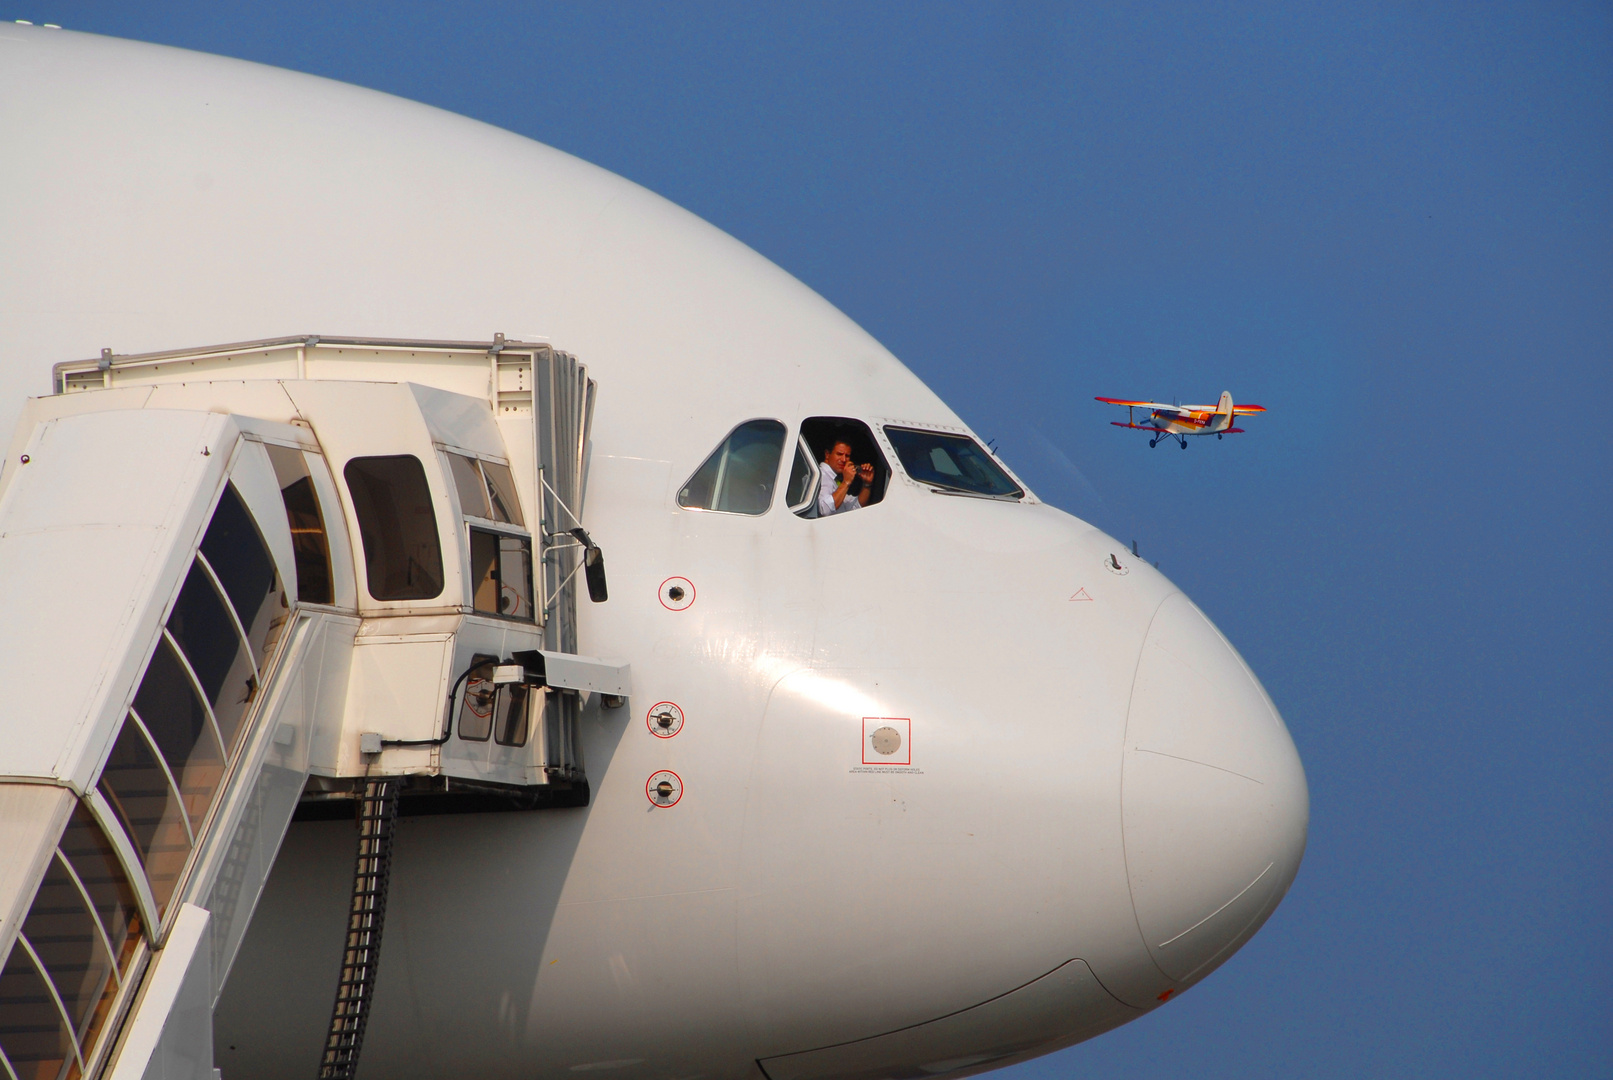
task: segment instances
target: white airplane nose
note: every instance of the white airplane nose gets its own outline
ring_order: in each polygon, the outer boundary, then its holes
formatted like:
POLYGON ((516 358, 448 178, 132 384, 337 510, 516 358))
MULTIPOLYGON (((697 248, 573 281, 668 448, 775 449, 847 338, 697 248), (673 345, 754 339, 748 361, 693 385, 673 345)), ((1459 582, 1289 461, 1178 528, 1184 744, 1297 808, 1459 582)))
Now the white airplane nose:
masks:
POLYGON ((1174 982, 1160 1000, 1207 974, 1255 932, 1279 903, 1296 873, 1304 851, 1308 822, 1308 790, 1297 751, 1275 707, 1243 660, 1203 614, 1183 595, 1175 592, 1159 606, 1144 641, 1129 708, 1123 765, 1122 816, 1127 871, 1136 919, 1154 963, 1174 982))

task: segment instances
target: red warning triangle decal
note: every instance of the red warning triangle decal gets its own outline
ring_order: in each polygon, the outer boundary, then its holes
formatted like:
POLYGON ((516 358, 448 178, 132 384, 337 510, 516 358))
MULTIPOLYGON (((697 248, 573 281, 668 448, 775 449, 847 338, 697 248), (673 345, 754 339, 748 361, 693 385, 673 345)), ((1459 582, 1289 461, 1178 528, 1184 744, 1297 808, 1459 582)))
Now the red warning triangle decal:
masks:
POLYGON ((1083 586, 1074 594, 1068 599, 1071 601, 1092 601, 1093 599, 1083 586))

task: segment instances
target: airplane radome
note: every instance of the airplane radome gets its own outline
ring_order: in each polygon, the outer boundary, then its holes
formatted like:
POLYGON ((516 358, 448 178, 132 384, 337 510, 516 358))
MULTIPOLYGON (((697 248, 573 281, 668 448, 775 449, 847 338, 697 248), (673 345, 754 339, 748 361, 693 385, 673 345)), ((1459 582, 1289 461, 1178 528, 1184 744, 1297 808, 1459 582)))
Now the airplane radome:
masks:
POLYGON ((1037 499, 919 379, 849 319, 757 253, 648 191, 563 153, 485 125, 376 92, 243 62, 51 29, 0 26, 0 875, 0 1049, 15 1077, 351 1076, 608 1077, 624 1080, 848 1080, 967 1075, 1088 1039, 1164 1004, 1212 972, 1263 924, 1291 884, 1304 850, 1309 800, 1302 768, 1279 714, 1239 655, 1184 594, 1105 534, 1037 499))

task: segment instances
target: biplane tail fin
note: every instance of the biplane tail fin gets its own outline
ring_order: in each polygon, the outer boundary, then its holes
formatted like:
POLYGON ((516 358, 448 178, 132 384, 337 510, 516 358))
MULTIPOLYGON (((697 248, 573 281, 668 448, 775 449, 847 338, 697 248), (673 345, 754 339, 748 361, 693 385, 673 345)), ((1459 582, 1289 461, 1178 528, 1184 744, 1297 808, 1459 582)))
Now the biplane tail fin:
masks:
POLYGON ((1220 397, 1214 420, 1210 430, 1223 431, 1231 427, 1235 415, 1233 399, 1230 391, 1224 390, 1220 397))

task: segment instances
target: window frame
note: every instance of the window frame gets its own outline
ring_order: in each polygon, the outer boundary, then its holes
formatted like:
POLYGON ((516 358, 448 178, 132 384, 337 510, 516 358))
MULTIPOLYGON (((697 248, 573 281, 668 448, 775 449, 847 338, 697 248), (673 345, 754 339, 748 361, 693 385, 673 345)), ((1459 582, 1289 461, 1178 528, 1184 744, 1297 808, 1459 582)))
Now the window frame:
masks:
MULTIPOLYGON (((509 463, 491 456, 473 453, 462 448, 443 444, 435 444, 444 473, 449 479, 459 520, 457 533, 462 545, 461 572, 464 582, 462 607, 467 613, 527 625, 543 626, 538 591, 542 554, 533 532, 524 523, 525 511, 520 505, 518 487, 511 491, 516 503, 513 512, 521 517, 521 521, 507 521, 468 512, 465 507, 453 457, 474 462, 481 485, 480 493, 490 513, 493 509, 494 485, 489 481, 485 466, 491 464, 510 472, 512 484, 514 479, 509 463), (514 615, 480 609, 476 605, 476 589, 479 582, 473 557, 474 535, 478 533, 509 538, 524 542, 527 555, 527 597, 531 616, 514 615)), ((500 585, 502 589, 502 561, 500 561, 500 585)))
POLYGON ((935 494, 997 502, 1030 504, 1040 502, 1031 490, 976 433, 965 428, 935 423, 881 417, 871 421, 877 439, 894 463, 891 468, 906 484, 935 494), (887 427, 969 439, 1019 488, 1019 495, 992 495, 943 486, 914 478, 908 471, 893 443, 886 432, 887 427))
MULTIPOLYGON (((743 518, 760 518, 770 513, 779 495, 782 472, 793 458, 788 452, 791 426, 774 416, 753 416, 733 425, 714 446, 703 455, 696 466, 675 489, 673 500, 676 510, 706 514, 718 514, 743 518), (682 493, 689 488, 715 454, 724 448, 742 428, 755 423, 768 423, 780 425, 782 436, 778 459, 775 464, 766 506, 756 513, 686 504, 682 503, 682 493)), ((719 468, 719 480, 725 475, 726 465, 725 461, 719 468)))

